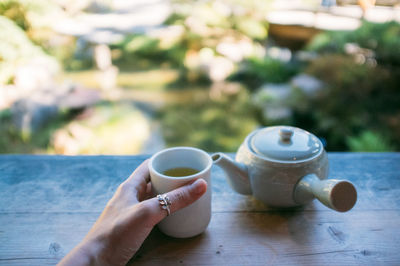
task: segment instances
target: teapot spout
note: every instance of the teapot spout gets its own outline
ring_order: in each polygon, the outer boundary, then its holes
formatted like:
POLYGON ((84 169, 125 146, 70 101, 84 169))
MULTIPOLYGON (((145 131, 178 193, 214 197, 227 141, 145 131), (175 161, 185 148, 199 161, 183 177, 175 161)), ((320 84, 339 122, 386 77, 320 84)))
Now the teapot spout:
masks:
POLYGON ((243 164, 236 162, 226 155, 222 153, 216 153, 211 156, 214 163, 224 170, 227 176, 228 182, 233 189, 237 192, 241 194, 247 195, 251 195, 252 193, 248 174, 247 167, 243 164))

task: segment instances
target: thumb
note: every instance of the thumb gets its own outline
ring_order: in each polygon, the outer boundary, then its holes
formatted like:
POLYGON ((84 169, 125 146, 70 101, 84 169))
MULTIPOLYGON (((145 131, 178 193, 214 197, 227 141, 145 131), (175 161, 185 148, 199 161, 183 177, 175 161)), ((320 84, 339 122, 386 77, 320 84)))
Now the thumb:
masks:
MULTIPOLYGON (((203 179, 198 179, 193 182, 166 193, 169 198, 171 202, 170 209, 171 214, 191 204, 197 200, 206 192, 207 188, 207 182, 203 179)), ((167 211, 161 208, 158 201, 157 197, 155 197, 145 201, 141 203, 148 207, 146 208, 149 212, 151 221, 154 225, 158 223, 167 216, 167 211)))

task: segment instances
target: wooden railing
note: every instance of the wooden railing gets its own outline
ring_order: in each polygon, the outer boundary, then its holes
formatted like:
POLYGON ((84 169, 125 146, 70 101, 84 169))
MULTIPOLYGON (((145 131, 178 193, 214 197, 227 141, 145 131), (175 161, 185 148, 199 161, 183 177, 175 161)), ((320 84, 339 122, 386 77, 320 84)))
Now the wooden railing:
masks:
MULTIPOLYGON (((329 153, 330 169, 331 176, 352 181, 358 189, 358 200, 354 208, 346 213, 334 212, 316 201, 301 208, 274 210, 250 197, 237 194, 229 187, 221 170, 216 167, 212 169, 213 209, 212 220, 205 233, 191 239, 172 239, 154 229, 139 251, 130 261, 136 265, 333 265, 399 265, 400 261, 400 153, 329 153)), ((83 238, 121 182, 148 156, 72 156, 1 155, 0 163, 0 265, 36 265, 55 264, 83 238)))

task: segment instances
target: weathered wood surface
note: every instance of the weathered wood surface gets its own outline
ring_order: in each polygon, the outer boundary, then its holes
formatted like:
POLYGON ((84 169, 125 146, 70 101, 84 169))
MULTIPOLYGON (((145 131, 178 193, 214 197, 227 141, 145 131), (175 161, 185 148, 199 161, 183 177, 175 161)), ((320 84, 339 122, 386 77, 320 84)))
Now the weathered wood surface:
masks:
MULTIPOLYGON (((400 153, 329 153, 331 177, 348 179, 357 186, 359 197, 356 206, 348 213, 336 213, 316 201, 302 208, 287 210, 273 210, 252 198, 234 193, 227 184, 222 172, 216 166, 213 170, 213 216, 207 231, 201 235, 190 239, 175 239, 167 237, 155 229, 131 262, 136 265, 341 265, 400 265, 400 153)), ((57 156, 5 155, 0 157, 0 265, 54 265, 83 238, 117 187, 147 156, 79 156, 75 157, 57 156)))

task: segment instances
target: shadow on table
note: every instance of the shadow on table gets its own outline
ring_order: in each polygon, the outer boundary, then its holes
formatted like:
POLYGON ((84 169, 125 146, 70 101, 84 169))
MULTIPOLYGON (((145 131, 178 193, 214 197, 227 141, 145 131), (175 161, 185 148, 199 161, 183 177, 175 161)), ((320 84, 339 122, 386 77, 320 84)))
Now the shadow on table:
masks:
POLYGON ((164 234, 156 227, 145 241, 140 249, 131 260, 129 264, 152 265, 178 263, 184 263, 187 261, 207 259, 211 262, 220 262, 215 255, 219 256, 219 251, 210 250, 223 246, 228 250, 237 250, 256 256, 262 248, 264 253, 269 252, 271 257, 277 256, 275 248, 283 245, 282 243, 305 245, 313 242, 316 238, 318 224, 319 222, 317 209, 300 207, 283 209, 274 209, 266 207, 268 209, 262 211, 234 212, 214 212, 210 226, 206 232, 192 238, 181 239, 169 237, 164 234), (240 242, 231 241, 235 239, 240 239, 240 242))
POLYGON ((254 231, 268 239, 290 238, 290 240, 300 244, 309 243, 311 239, 313 239, 315 232, 315 228, 318 222, 316 217, 317 213, 313 208, 306 208, 303 206, 298 207, 288 208, 272 208, 268 207, 268 210, 258 212, 239 214, 238 220, 242 227, 252 228, 254 231))
POLYGON ((129 262, 128 265, 133 265, 139 261, 144 262, 150 262, 155 264, 164 263, 161 260, 162 255, 157 258, 146 256, 149 254, 165 254, 165 258, 172 257, 181 257, 185 254, 176 254, 179 253, 185 253, 195 249, 203 244, 207 237, 207 234, 201 234, 197 236, 189 238, 176 238, 170 237, 162 233, 156 226, 144 242, 139 250, 129 262), (156 259, 161 261, 155 261, 156 259))

